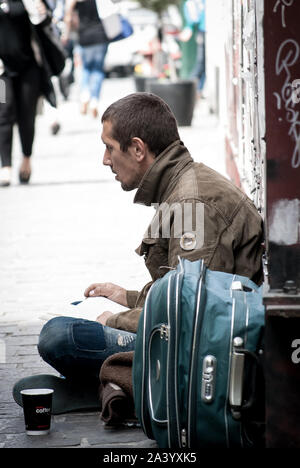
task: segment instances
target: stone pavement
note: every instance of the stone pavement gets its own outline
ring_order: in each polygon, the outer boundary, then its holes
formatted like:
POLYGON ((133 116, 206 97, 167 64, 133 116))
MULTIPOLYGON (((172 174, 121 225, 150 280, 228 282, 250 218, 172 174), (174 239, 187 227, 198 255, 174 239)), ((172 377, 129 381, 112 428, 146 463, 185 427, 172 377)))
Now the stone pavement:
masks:
MULTIPOLYGON (((102 166, 103 145, 100 138, 101 127, 100 119, 80 115, 78 111, 78 91, 75 84, 69 100, 60 102, 57 114, 61 125, 61 131, 55 136, 50 134, 49 127, 52 114, 45 105, 43 115, 38 116, 34 149, 32 179, 29 186, 18 185, 18 170, 20 159, 19 135, 15 134, 13 185, 0 191, 0 433, 0 447, 10 448, 39 447, 155 447, 155 443, 147 439, 139 427, 108 428, 103 424, 97 412, 64 414, 53 417, 51 434, 43 437, 30 437, 25 434, 22 409, 14 402, 11 393, 14 382, 24 376, 41 373, 55 373, 38 355, 36 346, 40 329, 47 320, 58 315, 79 316, 93 320, 104 310, 118 311, 123 309, 102 298, 85 300, 80 306, 71 306, 69 302, 82 299, 84 289, 93 282, 110 281, 130 289, 139 289, 150 279, 142 260, 134 252, 153 214, 153 210, 132 203, 134 193, 124 193, 108 168, 102 166)), ((192 126, 180 128, 181 138, 190 150, 195 160, 202 161, 220 172, 225 173, 224 165, 222 132, 214 116, 206 112, 206 104, 203 99, 196 108, 192 126)), ((103 88, 101 110, 118 98, 135 90, 132 78, 115 79, 105 80, 103 88)))

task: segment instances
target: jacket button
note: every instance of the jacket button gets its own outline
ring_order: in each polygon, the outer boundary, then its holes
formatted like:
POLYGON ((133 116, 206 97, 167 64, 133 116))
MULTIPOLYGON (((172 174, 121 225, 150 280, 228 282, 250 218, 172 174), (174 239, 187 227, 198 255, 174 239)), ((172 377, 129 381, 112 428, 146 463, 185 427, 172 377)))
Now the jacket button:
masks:
POLYGON ((196 246, 196 234, 191 232, 187 232, 183 234, 180 239, 180 247, 184 250, 188 250, 186 251, 193 250, 194 250, 196 246))

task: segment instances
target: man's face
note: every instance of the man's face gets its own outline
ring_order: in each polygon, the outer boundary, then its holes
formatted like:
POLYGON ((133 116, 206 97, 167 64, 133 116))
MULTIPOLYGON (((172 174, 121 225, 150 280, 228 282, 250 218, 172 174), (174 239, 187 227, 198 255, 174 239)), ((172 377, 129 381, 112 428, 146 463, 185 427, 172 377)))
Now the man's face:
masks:
POLYGON ((111 137, 112 129, 112 123, 109 121, 104 121, 101 138, 106 148, 103 157, 103 164, 110 167, 112 171, 116 175, 115 179, 120 182, 123 190, 130 191, 137 188, 142 178, 141 168, 135 156, 134 146, 130 146, 126 152, 121 151, 119 142, 111 137))

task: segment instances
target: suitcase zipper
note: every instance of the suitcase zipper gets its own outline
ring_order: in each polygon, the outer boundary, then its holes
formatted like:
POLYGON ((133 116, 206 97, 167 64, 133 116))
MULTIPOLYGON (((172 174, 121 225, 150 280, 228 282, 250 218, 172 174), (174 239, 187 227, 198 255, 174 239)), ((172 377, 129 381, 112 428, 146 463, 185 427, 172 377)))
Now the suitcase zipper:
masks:
POLYGON ((168 397, 167 401, 168 421, 168 435, 169 447, 178 446, 183 446, 185 437, 184 437, 180 426, 180 417, 178 399, 178 385, 177 381, 178 355, 178 325, 180 318, 180 297, 181 285, 184 274, 184 265, 181 258, 179 258, 179 262, 181 269, 179 273, 175 273, 170 279, 168 293, 168 321, 170 325, 169 329, 168 340, 170 341, 168 346, 167 377, 167 393, 168 397), (173 298, 174 294, 171 295, 171 282, 175 291, 175 301, 173 314, 171 310, 171 297, 173 298), (173 360, 171 367, 170 365, 170 354, 172 354, 173 360), (173 339, 175 342, 171 343, 173 339))
MULTIPOLYGON (((167 425, 168 433, 168 448, 172 447, 171 426, 174 426, 171 422, 172 410, 170 410, 171 403, 170 400, 170 394, 169 392, 170 388, 170 384, 175 380, 172 378, 172 382, 170 377, 170 347, 172 343, 170 339, 174 336, 173 331, 172 336, 168 332, 168 344, 167 363, 166 395, 167 412, 168 426, 167 425)), ((170 313, 171 301, 171 285, 172 279, 177 277, 177 273, 170 276, 168 284, 167 305, 167 312, 169 328, 171 325, 171 317, 170 313)), ((172 393, 176 388, 171 388, 172 393)), ((171 396, 174 398, 174 392, 171 396)))
POLYGON ((194 434, 192 424, 192 418, 195 417, 195 399, 192 394, 194 390, 194 386, 197 385, 197 380, 194 384, 195 378, 199 378, 196 371, 198 362, 196 355, 198 353, 199 349, 198 343, 200 338, 200 334, 203 316, 200 312, 201 302, 201 296, 202 290, 203 278, 205 271, 205 267, 202 261, 202 266, 200 274, 199 279, 197 294, 196 310, 194 324, 194 331, 192 340, 191 355, 191 362, 189 375, 188 388, 188 403, 187 407, 188 409, 187 426, 186 441, 189 447, 191 447, 191 435, 194 434))
POLYGON ((148 304, 151 290, 155 284, 155 282, 151 287, 146 297, 144 306, 143 329, 143 342, 144 344, 142 354, 142 367, 143 371, 142 376, 142 380, 141 403, 141 425, 144 432, 150 439, 152 435, 148 431, 146 427, 144 415, 147 408, 144 401, 146 394, 146 384, 145 380, 146 366, 146 348, 147 344, 146 337, 146 327, 148 316, 147 317, 149 305, 148 304))

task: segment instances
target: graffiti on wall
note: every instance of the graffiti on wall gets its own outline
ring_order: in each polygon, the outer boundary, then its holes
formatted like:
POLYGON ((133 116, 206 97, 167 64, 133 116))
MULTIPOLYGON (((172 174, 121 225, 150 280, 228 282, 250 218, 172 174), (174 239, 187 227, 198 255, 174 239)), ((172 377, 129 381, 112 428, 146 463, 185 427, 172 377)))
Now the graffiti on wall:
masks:
POLYGON ((226 64, 228 121, 226 139, 226 154, 228 174, 253 200, 264 218, 266 227, 266 242, 269 265, 269 279, 271 288, 279 289, 283 287, 286 281, 294 281, 300 289, 300 49, 300 32, 298 21, 300 14, 300 3, 293 0, 274 0, 270 1, 252 0, 239 1, 234 0, 230 3, 232 23, 228 31, 225 50, 226 64))
POLYGON ((265 1, 264 22, 265 90, 266 148, 267 178, 266 190, 267 224, 270 279, 270 284, 273 289, 282 288, 287 281, 293 281, 296 286, 300 287, 300 141, 300 99, 298 99, 298 81, 300 77, 300 33, 298 21, 300 14, 300 3, 293 0, 265 1))

